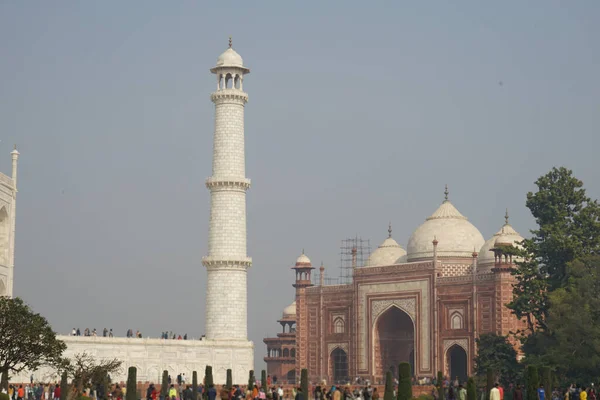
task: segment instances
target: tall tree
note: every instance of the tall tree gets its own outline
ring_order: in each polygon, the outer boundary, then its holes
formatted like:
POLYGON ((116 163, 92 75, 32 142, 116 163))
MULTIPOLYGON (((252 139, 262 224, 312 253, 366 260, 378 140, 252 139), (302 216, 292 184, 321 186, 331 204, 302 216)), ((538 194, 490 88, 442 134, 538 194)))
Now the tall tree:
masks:
POLYGON ((552 333, 549 337, 538 338, 539 346, 532 351, 545 355, 543 361, 553 366, 560 380, 575 379, 589 382, 596 380, 600 373, 600 299, 598 295, 600 291, 600 256, 591 256, 581 260, 577 260, 569 264, 567 270, 568 282, 565 287, 554 290, 548 295, 549 301, 549 309, 547 324, 552 333))
POLYGON ((131 366, 128 370, 127 388, 126 395, 126 400, 137 400, 137 368, 133 366, 131 366))
POLYGON ((571 170, 562 167, 554 168, 535 182, 538 188, 537 192, 527 194, 527 204, 539 228, 531 231, 532 237, 523 241, 521 253, 524 257, 524 261, 518 261, 514 272, 517 282, 514 288, 514 300, 508 305, 518 318, 526 317, 531 332, 539 329, 543 331, 547 330, 546 318, 548 313, 548 294, 566 284, 567 280, 567 265, 575 259, 598 253, 600 249, 600 206, 597 201, 587 197, 582 181, 574 177, 571 170))
POLYGON ((30 307, 19 298, 11 298, 0 296, 0 373, 2 377, 0 384, 0 389, 8 389, 9 374, 18 373, 24 370, 35 370, 43 365, 59 365, 62 354, 66 347, 65 343, 56 338, 56 334, 44 317, 32 311, 30 307))
POLYGON ((500 382, 504 385, 515 382, 520 373, 520 366, 517 360, 517 354, 515 349, 505 336, 489 334, 481 334, 476 341, 478 349, 477 355, 474 360, 475 362, 475 371, 478 376, 485 376, 489 371, 493 371, 492 380, 499 378, 500 382))

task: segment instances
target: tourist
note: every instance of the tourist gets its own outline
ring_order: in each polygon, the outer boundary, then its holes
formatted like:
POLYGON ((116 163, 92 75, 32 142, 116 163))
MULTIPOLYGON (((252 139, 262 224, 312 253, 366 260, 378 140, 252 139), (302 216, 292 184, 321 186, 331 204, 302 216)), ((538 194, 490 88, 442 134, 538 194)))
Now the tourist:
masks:
POLYGON ((498 388, 499 384, 497 383, 496 383, 490 392, 489 400, 500 400, 500 392, 498 388))
POLYGON ((77 336, 81 336, 81 332, 79 328, 77 328, 76 335, 77 336))
POLYGON ((209 387, 207 394, 208 398, 208 400, 215 400, 217 396, 217 393, 214 384, 211 384, 209 387))
POLYGON ((595 389, 592 387, 589 392, 588 396, 588 400, 597 400, 597 395, 596 397, 595 389))
POLYGON ((113 336, 113 329, 111 328, 108 335, 111 339, 113 336))
POLYGON ((304 400, 304 398, 302 394, 302 390, 301 387, 298 387, 296 390, 296 394, 294 396, 294 400, 304 400))
POLYGON ((60 385, 57 383, 54 390, 53 398, 56 399, 60 399, 61 391, 60 385))
MULTIPOLYGON (((540 400, 545 400, 545 392, 543 384, 540 384, 538 389, 537 392, 537 399, 540 400)), ((584 400, 583 398, 582 400, 584 400)))
POLYGON ((517 384, 516 387, 513 392, 513 400, 523 400, 523 394, 522 389, 520 384, 517 384))
POLYGON ((107 337, 108 333, 108 329, 106 328, 104 328, 103 331, 103 337, 107 337))
MULTIPOLYGON (((587 388, 583 387, 581 391, 580 396, 579 395, 580 400, 587 400, 588 395, 587 394, 587 388)), ((539 400, 543 400, 545 399, 541 399, 539 400)), ((539 386, 542 387, 542 385, 539 386)), ((539 392, 538 393, 539 395, 539 392)))
POLYGON ((317 400, 322 400, 323 397, 322 388, 320 384, 317 384, 314 390, 314 399, 317 400))
POLYGON ((380 397, 378 391, 376 387, 373 389, 372 398, 374 400, 379 400, 380 397))
POLYGON ((504 400, 504 391, 502 386, 500 385, 499 384, 498 389, 500 393, 500 400, 504 400))
POLYGON ((173 384, 171 384, 169 389, 168 394, 169 399, 174 400, 178 399, 177 398, 177 391, 173 384))
POLYGON ((448 400, 454 400, 456 399, 455 395, 455 391, 453 386, 450 386, 448 389, 448 400))
POLYGON ((73 328, 71 332, 71 336, 76 336, 76 332, 77 333, 75 328, 73 328))

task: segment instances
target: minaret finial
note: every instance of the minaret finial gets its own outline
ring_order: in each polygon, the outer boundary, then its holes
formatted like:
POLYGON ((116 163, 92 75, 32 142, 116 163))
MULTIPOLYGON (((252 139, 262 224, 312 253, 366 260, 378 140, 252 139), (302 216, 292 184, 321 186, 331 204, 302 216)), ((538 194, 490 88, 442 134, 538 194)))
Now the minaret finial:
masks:
POLYGON ((445 196, 445 201, 448 201, 448 197, 449 193, 448 189, 448 185, 446 183, 445 188, 444 194, 445 196))
POLYGON ((232 48, 232 36, 229 36, 229 48, 232 48))
POLYGON ((388 238, 391 238, 392 236, 392 228, 391 221, 389 222, 388 231, 388 238))
POLYGON ((306 254, 305 253, 304 247, 302 250, 302 255, 306 254))
POLYGON ((505 224, 508 225, 509 218, 508 209, 506 209, 505 218, 505 224))
POLYGON ((17 146, 18 145, 14 144, 14 150, 17 150, 17 146))

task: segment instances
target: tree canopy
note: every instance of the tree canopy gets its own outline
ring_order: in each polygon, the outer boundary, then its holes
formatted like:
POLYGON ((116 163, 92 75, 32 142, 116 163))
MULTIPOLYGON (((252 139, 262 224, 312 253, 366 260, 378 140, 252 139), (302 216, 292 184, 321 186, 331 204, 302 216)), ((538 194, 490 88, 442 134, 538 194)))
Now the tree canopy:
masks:
POLYGON ((552 367, 558 379, 590 382, 592 378, 600 376, 600 303, 598 296, 600 284, 600 204, 586 195, 583 182, 573 176, 572 171, 562 167, 554 168, 535 182, 538 188, 537 193, 528 192, 526 203, 537 223, 537 228, 531 231, 532 237, 523 241, 521 249, 511 249, 522 258, 516 262, 515 275, 516 283, 513 289, 513 301, 507 305, 518 318, 526 318, 529 330, 520 333, 527 364, 547 365, 552 367))
POLYGON ((12 373, 18 373, 24 370, 35 370, 43 365, 57 365, 60 361, 62 354, 66 347, 65 343, 56 338, 56 334, 52 329, 47 320, 39 314, 33 312, 30 307, 19 298, 0 297, 0 373, 2 373, 2 380, 0 384, 1 388, 8 388, 8 375, 12 373))
POLYGON ((526 204, 536 221, 538 228, 531 231, 532 237, 524 240, 520 254, 525 260, 516 262, 517 267, 514 272, 517 282, 514 288, 514 300, 508 304, 518 318, 526 318, 529 326, 529 334, 539 330, 547 330, 546 318, 548 314, 548 295, 554 290, 564 287, 568 280, 567 265, 576 259, 599 253, 600 247, 600 206, 597 201, 587 197, 582 181, 574 177, 571 170, 562 167, 554 168, 535 182, 538 188, 537 192, 527 194, 526 204))
POLYGON ((520 366, 517 360, 517 354, 515 349, 506 336, 488 333, 480 335, 476 341, 478 348, 477 356, 475 358, 475 371, 478 376, 486 376, 488 370, 494 371, 497 376, 494 376, 504 385, 515 382, 520 375, 520 366))
POLYGON ((115 358, 113 359, 97 360, 91 355, 86 352, 75 354, 73 358, 67 359, 63 359, 59 368, 67 372, 68 376, 72 379, 73 386, 77 388, 77 392, 81 394, 85 388, 89 388, 94 387, 99 384, 106 385, 108 382, 108 376, 113 373, 121 371, 122 361, 115 358))

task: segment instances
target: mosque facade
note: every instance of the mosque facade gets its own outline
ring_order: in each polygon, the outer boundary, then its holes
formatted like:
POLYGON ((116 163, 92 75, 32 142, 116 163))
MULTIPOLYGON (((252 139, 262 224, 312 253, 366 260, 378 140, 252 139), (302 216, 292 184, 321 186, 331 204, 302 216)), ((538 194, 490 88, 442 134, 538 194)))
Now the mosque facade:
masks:
POLYGON ((416 378, 435 377, 440 370, 446 376, 464 381, 473 371, 477 337, 485 332, 506 335, 526 325, 517 319, 505 305, 511 301, 515 279, 511 272, 515 261, 505 250, 507 246, 518 246, 524 238, 509 224, 507 212, 505 222, 496 233, 486 241, 479 231, 449 200, 447 190, 445 200, 411 235, 406 250, 393 239, 390 225, 387 237, 362 266, 354 267, 351 284, 324 285, 324 266, 320 267, 318 280, 312 279, 313 267, 308 255, 302 254, 291 269, 295 272, 295 301, 285 309, 281 321, 283 331, 274 338, 264 338, 267 349, 266 361, 269 374, 281 381, 296 382, 303 367, 308 370, 310 380, 344 383, 359 377, 376 382, 382 381, 388 369, 396 373, 399 362, 409 362, 416 378))

